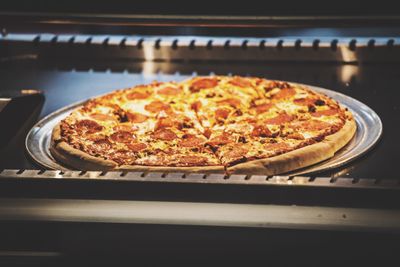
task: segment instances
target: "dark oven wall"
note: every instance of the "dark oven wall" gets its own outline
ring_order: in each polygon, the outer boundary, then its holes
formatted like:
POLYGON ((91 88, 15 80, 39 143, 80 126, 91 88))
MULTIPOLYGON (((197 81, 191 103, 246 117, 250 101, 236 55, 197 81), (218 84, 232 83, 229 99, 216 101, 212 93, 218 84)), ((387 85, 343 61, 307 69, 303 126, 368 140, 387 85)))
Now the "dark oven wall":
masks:
POLYGON ((360 1, 336 1, 335 4, 327 5, 321 1, 309 0, 299 2, 287 1, 270 1, 264 5, 261 4, 257 1, 237 2, 231 2, 228 4, 217 4, 211 1, 195 2, 169 1, 168 2, 157 0, 134 2, 127 0, 116 0, 112 2, 104 0, 91 0, 79 1, 75 0, 57 3, 50 0, 38 0, 34 2, 26 0, 6 0, 2 2, 0 10, 10 12, 14 11, 33 12, 62 13, 82 13, 97 14, 101 13, 116 14, 137 14, 146 15, 153 14, 196 15, 204 15, 269 16, 321 16, 345 15, 349 16, 382 15, 397 15, 398 13, 394 4, 387 3, 379 5, 367 2, 363 3, 360 9, 360 1))

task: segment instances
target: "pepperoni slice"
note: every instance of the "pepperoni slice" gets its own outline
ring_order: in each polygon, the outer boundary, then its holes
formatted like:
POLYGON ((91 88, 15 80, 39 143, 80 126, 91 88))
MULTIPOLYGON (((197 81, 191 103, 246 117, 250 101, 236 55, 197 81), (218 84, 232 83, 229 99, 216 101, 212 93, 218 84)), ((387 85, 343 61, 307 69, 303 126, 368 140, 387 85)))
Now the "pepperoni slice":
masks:
POLYGON ((236 159, 245 157, 249 150, 249 149, 244 146, 238 145, 237 144, 231 148, 233 148, 233 149, 224 153, 223 156, 227 159, 232 160, 236 160, 236 159))
POLYGON ((93 133, 101 131, 104 128, 96 122, 92 120, 85 119, 79 121, 75 124, 78 129, 81 130, 82 130, 88 133, 93 133))
POLYGON ((327 109, 329 110, 325 110, 317 111, 310 114, 314 117, 329 116, 330 116, 334 115, 338 113, 338 110, 336 109, 327 109))
POLYGON ((191 104, 191 109, 197 112, 199 111, 202 106, 202 103, 199 101, 197 101, 191 104))
POLYGON ((120 165, 124 164, 128 164, 132 162, 135 158, 135 154, 131 151, 123 149, 120 149, 110 154, 110 158, 114 161, 118 163, 120 165))
POLYGON ((126 95, 126 98, 130 100, 138 100, 147 99, 151 94, 149 92, 145 92, 135 91, 126 95))
POLYGON ((292 133, 288 135, 287 134, 287 138, 299 140, 303 140, 305 139, 303 135, 297 132, 293 132, 295 133, 292 133))
POLYGON ((268 151, 273 151, 275 152, 288 150, 290 148, 288 144, 286 143, 269 143, 265 145, 264 144, 264 149, 268 151))
POLYGON ((147 145, 143 143, 130 143, 126 145, 128 146, 128 147, 131 151, 135 152, 138 152, 147 148, 147 145))
POLYGON ((291 88, 286 88, 282 89, 276 94, 274 96, 275 99, 288 99, 294 96, 296 93, 295 89, 291 88))
POLYGON ((100 140, 105 139, 105 136, 100 133, 101 134, 94 135, 90 135, 86 137, 88 140, 95 142, 100 140))
POLYGON ((307 131, 317 131, 325 129, 333 125, 330 125, 332 124, 323 121, 315 120, 310 120, 308 121, 304 121, 293 123, 291 126, 291 128, 295 129, 299 129, 307 131))
POLYGON ((183 128, 182 127, 182 124, 177 121, 170 118, 171 117, 168 117, 164 118, 160 118, 157 122, 155 128, 156 130, 166 128, 175 127, 179 129, 183 128))
POLYGON ((169 105, 164 103, 160 101, 154 101, 144 106, 145 110, 146 110, 153 113, 157 113, 164 110, 165 111, 169 110, 170 108, 170 106, 169 105))
POLYGON ((174 96, 180 94, 182 92, 182 88, 178 87, 167 86, 169 87, 165 87, 157 91, 158 94, 170 96, 174 96))
POLYGON ((211 129, 210 128, 206 128, 204 132, 205 133, 203 133, 206 138, 210 138, 210 137, 212 133, 211 129))
POLYGON ((159 129, 165 128, 172 127, 175 125, 175 121, 168 117, 164 118, 161 118, 157 121, 156 126, 156 127, 154 128, 159 129))
POLYGON ((244 88, 245 87, 251 87, 252 85, 252 84, 248 79, 236 76, 237 77, 232 78, 229 82, 230 84, 240 87, 244 88))
POLYGON ((314 105, 316 100, 311 98, 303 98, 299 99, 294 99, 294 102, 295 104, 305 106, 314 105))
POLYGON ((326 122, 315 120, 311 120, 313 121, 309 121, 307 125, 306 123, 306 129, 311 130, 321 130, 325 129, 332 126, 331 125, 331 124, 326 122))
POLYGON ((101 151, 106 151, 112 148, 112 145, 109 140, 105 139, 99 139, 101 140, 97 140, 93 143, 92 147, 96 150, 100 152, 101 151))
POLYGON ((87 150, 90 154, 95 155, 103 155, 107 153, 112 147, 112 145, 108 140, 103 137, 102 138, 95 140, 94 140, 93 144, 88 145, 87 150))
POLYGON ((256 125, 253 130, 251 134, 252 136, 257 137, 268 137, 272 135, 271 131, 266 126, 262 125, 256 125))
POLYGON ((188 156, 183 156, 179 158, 180 163, 182 163, 186 165, 203 165, 207 163, 208 161, 206 157, 200 156, 190 155, 186 155, 188 156))
POLYGON ((177 136, 172 130, 168 129, 160 129, 156 131, 155 131, 152 135, 153 138, 167 141, 171 141, 178 137, 177 136))
POLYGON ((217 78, 201 78, 199 79, 198 79, 191 84, 190 88, 189 88, 192 93, 194 93, 198 92, 203 89, 210 88, 217 86, 219 82, 217 78))
POLYGON ((183 139, 179 144, 179 146, 184 147, 199 147, 203 142, 204 144, 204 140, 201 138, 193 136, 190 137, 186 139, 183 139))
POLYGON ((256 111, 258 114, 266 112, 272 108, 273 104, 269 103, 263 103, 265 104, 261 104, 255 107, 256 109, 256 111))
POLYGON ((213 138, 208 142, 207 143, 212 146, 222 145, 234 142, 234 140, 232 136, 224 132, 224 133, 220 135, 213 138))
POLYGON ((245 121, 249 123, 254 123, 252 124, 257 123, 257 120, 253 117, 249 117, 251 118, 246 118, 245 121))
POLYGON ((215 111, 215 118, 218 120, 224 119, 223 120, 227 119, 230 113, 230 110, 225 108, 220 108, 215 111))
POLYGON ((142 114, 138 113, 134 113, 126 112, 127 117, 130 122, 137 123, 141 123, 146 121, 148 117, 142 114))
POLYGON ((116 121, 116 117, 115 119, 113 116, 105 114, 97 113, 93 113, 95 114, 91 114, 90 117, 96 120, 103 121, 116 121))
POLYGON ((231 106, 235 108, 239 108, 241 104, 241 101, 235 98, 231 98, 223 100, 217 102, 218 104, 223 105, 227 105, 231 106))
POLYGON ((120 131, 113 133, 110 137, 113 141, 123 143, 129 143, 135 140, 135 138, 132 133, 125 131, 120 131))
POLYGON ((293 116, 289 115, 285 113, 283 113, 276 116, 276 117, 265 120, 265 123, 268 124, 275 125, 279 125, 284 123, 289 122, 293 120, 293 116))
POLYGON ((137 127, 132 125, 126 125, 122 124, 118 125, 112 128, 116 132, 120 131, 124 131, 128 132, 135 131, 138 129, 137 127))

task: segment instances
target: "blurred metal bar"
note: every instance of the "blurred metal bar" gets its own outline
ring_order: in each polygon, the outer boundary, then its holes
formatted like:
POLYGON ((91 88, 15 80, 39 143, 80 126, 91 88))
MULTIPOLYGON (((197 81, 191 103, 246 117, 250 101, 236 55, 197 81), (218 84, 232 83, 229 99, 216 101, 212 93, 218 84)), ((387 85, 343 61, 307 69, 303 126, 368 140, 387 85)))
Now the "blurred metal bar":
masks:
POLYGON ((308 229, 366 231, 379 231, 400 232, 400 214, 399 210, 367 209, 362 209, 335 207, 286 206, 272 205, 205 203, 181 202, 143 201, 86 200, 54 199, 3 199, 0 203, 0 221, 18 220, 23 221, 77 222, 117 223, 140 224, 194 225, 201 226, 248 227, 265 228, 308 229))
POLYGON ((379 179, 381 180, 344 178, 333 179, 330 177, 316 177, 314 180, 309 177, 303 177, 297 176, 293 177, 285 176, 276 176, 270 177, 258 175, 234 175, 226 176, 223 174, 207 174, 189 173, 191 174, 175 173, 149 172, 150 173, 111 171, 107 172, 93 171, 65 171, 43 170, 15 170, 7 169, 0 172, 0 181, 8 179, 27 180, 35 179, 46 180, 52 180, 56 179, 69 180, 106 181, 144 182, 180 183, 197 184, 234 184, 253 185, 266 186, 305 187, 325 187, 342 188, 365 189, 377 189, 400 190, 400 184, 397 180, 389 179, 379 179))
POLYGON ((24 34, 10 33, 0 37, 0 47, 10 55, 36 55, 43 58, 89 59, 98 60, 104 59, 115 60, 171 61, 175 60, 194 61, 245 61, 300 62, 332 62, 345 63, 400 62, 400 38, 396 37, 362 38, 345 38, 325 37, 315 38, 309 37, 255 38, 196 36, 163 36, 153 37, 149 36, 107 35, 24 34))

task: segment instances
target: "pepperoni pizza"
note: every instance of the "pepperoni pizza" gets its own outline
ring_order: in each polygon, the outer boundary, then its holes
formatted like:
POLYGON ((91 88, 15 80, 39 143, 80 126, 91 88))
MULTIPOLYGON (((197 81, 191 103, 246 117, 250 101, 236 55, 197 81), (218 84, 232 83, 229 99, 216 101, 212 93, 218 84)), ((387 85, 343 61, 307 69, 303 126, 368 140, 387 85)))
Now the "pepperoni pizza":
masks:
POLYGON ((341 148, 349 142, 355 133, 356 125, 351 113, 329 97, 313 91, 305 86, 292 83, 245 77, 212 76, 192 78, 181 82, 157 82, 117 91, 90 100, 74 111, 54 128, 51 145, 51 152, 56 159, 69 166, 83 170, 104 170, 108 169, 207 172, 222 171, 240 173, 256 173, 270 175, 287 172, 314 164, 331 157, 341 148))

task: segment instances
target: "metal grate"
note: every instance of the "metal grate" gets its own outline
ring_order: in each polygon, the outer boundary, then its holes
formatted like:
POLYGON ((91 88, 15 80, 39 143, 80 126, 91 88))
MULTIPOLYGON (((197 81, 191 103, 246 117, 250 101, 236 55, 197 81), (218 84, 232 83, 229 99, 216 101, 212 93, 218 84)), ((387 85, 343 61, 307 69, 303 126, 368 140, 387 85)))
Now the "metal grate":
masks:
POLYGON ((174 36, 152 37, 148 36, 98 35, 74 35, 34 34, 16 34, 11 33, 0 36, 0 47, 7 49, 7 54, 35 54, 41 56, 64 57, 68 58, 119 59, 155 61, 160 60, 185 60, 240 61, 246 60, 253 61, 264 61, 291 62, 295 61, 320 62, 341 62, 346 63, 369 62, 400 62, 400 38, 383 37, 377 38, 345 38, 323 37, 319 38, 303 37, 265 38, 256 38, 181 36, 174 36))
POLYGON ((108 172, 94 171, 65 171, 43 170, 18 170, 6 169, 0 172, 0 179, 12 178, 19 179, 67 179, 90 180, 94 181, 99 180, 142 182, 152 182, 210 184, 241 184, 267 186, 300 186, 323 187, 352 188, 382 189, 399 190, 400 184, 398 180, 390 179, 359 179, 336 177, 338 178, 323 177, 283 176, 244 175, 205 174, 197 173, 173 173, 151 172, 135 172, 113 171, 108 172))

